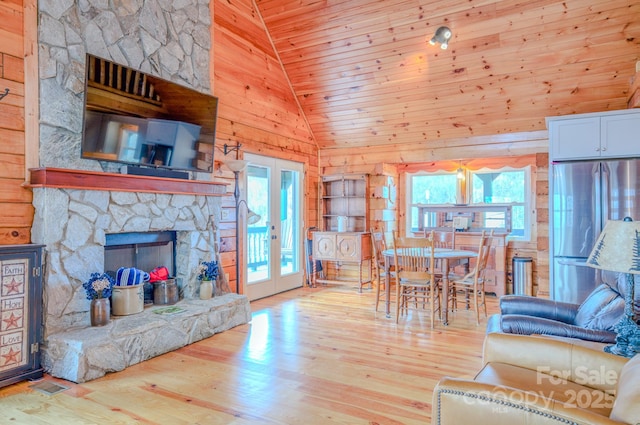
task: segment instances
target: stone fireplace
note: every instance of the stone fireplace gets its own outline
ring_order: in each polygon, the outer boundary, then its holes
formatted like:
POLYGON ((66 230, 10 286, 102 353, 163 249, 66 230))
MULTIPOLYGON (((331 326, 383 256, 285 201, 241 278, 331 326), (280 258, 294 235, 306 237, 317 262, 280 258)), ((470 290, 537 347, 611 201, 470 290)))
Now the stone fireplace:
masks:
POLYGON ((198 340, 251 320, 247 297, 218 291, 211 302, 199 300, 196 273, 198 263, 215 259, 219 242, 215 237, 214 226, 220 216, 221 198, 226 192, 226 184, 178 181, 103 173, 84 172, 51 168, 32 171, 35 214, 32 235, 34 242, 45 244, 44 291, 44 331, 43 360, 46 370, 53 375, 77 382, 89 380, 198 340), (179 303, 185 314, 174 317, 160 317, 149 310, 137 315, 114 318, 111 324, 103 328, 89 327, 89 305, 82 284, 92 273, 105 271, 105 250, 107 235, 175 231, 175 275, 181 299, 179 303), (162 192, 143 184, 146 179, 162 184, 162 192), (110 352, 108 362, 98 353, 110 352), (127 191, 116 189, 125 181, 127 191), (77 183, 78 176, 85 177, 82 184, 77 183))
POLYGON ((87 53, 209 93, 211 77, 210 71, 212 2, 197 0, 87 2, 78 0, 38 1, 38 33, 40 87, 39 168, 31 172, 35 214, 31 242, 45 244, 45 263, 43 268, 44 328, 43 360, 45 368, 52 375, 79 382, 95 378, 248 321, 251 314, 246 297, 235 294, 220 294, 209 301, 199 301, 195 271, 199 262, 215 259, 219 243, 214 230, 220 215, 222 196, 226 196, 226 184, 211 182, 212 174, 192 172, 188 181, 116 174, 119 164, 81 158, 83 107, 87 53), (184 313, 165 317, 145 311, 131 318, 120 318, 103 328, 90 328, 87 301, 82 286, 92 272, 104 272, 104 253, 107 234, 176 231, 175 277, 179 287, 184 313))
POLYGON ((148 192, 127 192, 112 190, 93 190, 34 187, 35 218, 32 233, 33 240, 46 246, 44 322, 45 326, 45 339, 51 334, 60 332, 73 327, 88 326, 88 306, 82 283, 87 280, 91 273, 105 271, 104 263, 106 239, 107 234, 138 232, 176 231, 176 265, 175 276, 182 298, 193 298, 198 294, 195 272, 200 261, 212 261, 218 245, 213 239, 212 227, 220 213, 220 198, 212 196, 156 193, 148 192))

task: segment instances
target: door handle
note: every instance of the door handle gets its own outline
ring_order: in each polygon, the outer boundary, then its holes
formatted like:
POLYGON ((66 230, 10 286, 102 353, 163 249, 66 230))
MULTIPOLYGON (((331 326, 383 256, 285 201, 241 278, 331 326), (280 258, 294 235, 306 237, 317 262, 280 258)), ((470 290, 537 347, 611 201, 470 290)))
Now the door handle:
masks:
POLYGON ((559 259, 558 264, 563 265, 575 266, 580 267, 588 267, 586 260, 582 259, 584 260, 560 260, 559 259))

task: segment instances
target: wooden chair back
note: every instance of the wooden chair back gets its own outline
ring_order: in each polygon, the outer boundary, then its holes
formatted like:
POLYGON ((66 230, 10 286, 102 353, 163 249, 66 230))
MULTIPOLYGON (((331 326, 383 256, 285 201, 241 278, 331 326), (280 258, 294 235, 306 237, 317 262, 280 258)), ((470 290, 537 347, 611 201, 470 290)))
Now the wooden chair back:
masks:
POLYGON ((487 236, 485 231, 483 231, 481 237, 478 248, 478 254, 475 260, 475 264, 473 268, 469 272, 462 280, 473 280, 476 282, 483 279, 485 270, 487 265, 490 254, 493 237, 493 231, 487 236))
POLYGON ((394 262, 396 269, 396 280, 399 282, 405 281, 420 282, 433 281, 435 272, 434 243, 432 238, 399 237, 394 235, 394 262))
POLYGON ((372 241, 372 245, 374 257, 374 261, 375 261, 378 268, 380 269, 384 267, 384 262, 383 251, 387 250, 384 234, 382 231, 375 230, 371 233, 372 241))
POLYGON ((439 310, 439 289, 435 274, 435 249, 433 235, 429 234, 427 238, 398 237, 394 235, 394 262, 396 269, 396 294, 397 298, 396 309, 396 323, 398 323, 401 311, 407 311, 411 308, 416 310, 420 309, 429 311, 431 328, 434 328, 435 312, 439 310), (410 307, 412 299, 415 307, 410 307))
POLYGON ((425 230, 424 235, 426 238, 433 234, 434 244, 436 248, 441 248, 454 249, 455 245, 455 231, 429 231, 425 230))

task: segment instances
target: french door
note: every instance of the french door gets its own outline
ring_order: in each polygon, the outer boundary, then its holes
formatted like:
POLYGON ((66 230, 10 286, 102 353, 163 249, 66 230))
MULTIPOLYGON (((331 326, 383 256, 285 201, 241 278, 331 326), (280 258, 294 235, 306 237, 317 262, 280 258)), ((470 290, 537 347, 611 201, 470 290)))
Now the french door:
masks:
POLYGON ((245 293, 251 301, 302 286, 303 280, 303 217, 302 210, 303 164, 285 160, 248 154, 243 157, 250 162, 246 172, 246 185, 247 191, 246 200, 249 212, 247 220, 244 249, 246 285, 245 293))

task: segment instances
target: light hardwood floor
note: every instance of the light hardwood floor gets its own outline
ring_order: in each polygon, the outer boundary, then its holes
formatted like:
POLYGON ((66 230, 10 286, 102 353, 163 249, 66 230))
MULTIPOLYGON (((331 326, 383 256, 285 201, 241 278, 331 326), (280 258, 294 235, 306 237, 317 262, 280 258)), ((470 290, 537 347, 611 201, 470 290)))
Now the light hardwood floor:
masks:
MULTIPOLYGON (((450 326, 438 325, 431 331, 427 314, 415 313, 397 325, 382 312, 374 313, 374 291, 366 290, 361 294, 352 286, 331 286, 318 288, 301 288, 252 303, 253 319, 251 324, 240 326, 202 341, 84 384, 76 384, 44 376, 46 380, 70 387, 52 396, 30 389, 31 382, 24 382, 0 389, 0 424, 278 424, 297 425, 332 424, 409 425, 430 423, 432 390, 441 376, 472 376, 480 367, 486 320, 476 327, 473 312, 463 310, 450 314, 450 326)), ((489 313, 497 311, 496 297, 488 297, 489 313)))

